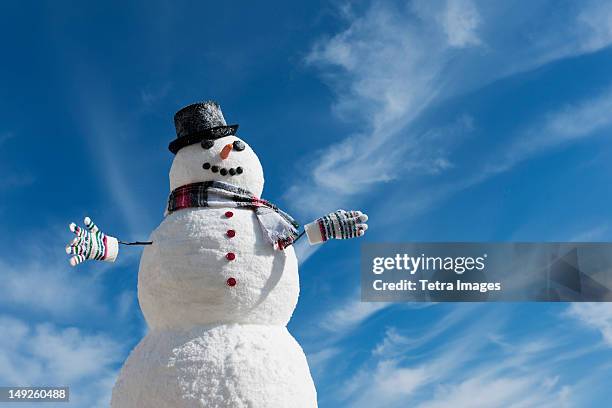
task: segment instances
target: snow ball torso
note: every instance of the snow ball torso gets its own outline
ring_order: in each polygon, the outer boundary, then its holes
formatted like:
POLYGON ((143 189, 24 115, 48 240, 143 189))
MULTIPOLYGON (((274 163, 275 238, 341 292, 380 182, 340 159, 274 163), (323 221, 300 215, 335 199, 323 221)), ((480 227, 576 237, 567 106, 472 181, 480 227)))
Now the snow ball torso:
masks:
POLYGON ((154 244, 146 248, 141 259, 138 286, 138 297, 145 319, 151 328, 187 327, 217 323, 241 323, 279 325, 286 325, 290 318, 296 305, 299 292, 299 284, 297 262, 293 248, 289 247, 283 251, 275 251, 270 243, 265 239, 254 212, 248 209, 189 208, 170 214, 150 236, 154 244))

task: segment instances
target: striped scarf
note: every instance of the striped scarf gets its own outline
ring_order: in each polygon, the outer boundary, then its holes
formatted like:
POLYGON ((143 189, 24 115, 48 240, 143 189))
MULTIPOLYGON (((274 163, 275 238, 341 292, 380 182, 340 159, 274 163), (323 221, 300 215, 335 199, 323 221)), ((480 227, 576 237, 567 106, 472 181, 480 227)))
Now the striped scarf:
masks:
POLYGON ((255 211, 256 216, 266 237, 275 249, 281 250, 292 244, 298 236, 298 223, 289 215, 273 204, 263 199, 258 198, 248 191, 239 187, 219 181, 207 181, 180 186, 171 192, 168 202, 168 214, 181 209, 199 207, 224 208, 249 208, 255 211))

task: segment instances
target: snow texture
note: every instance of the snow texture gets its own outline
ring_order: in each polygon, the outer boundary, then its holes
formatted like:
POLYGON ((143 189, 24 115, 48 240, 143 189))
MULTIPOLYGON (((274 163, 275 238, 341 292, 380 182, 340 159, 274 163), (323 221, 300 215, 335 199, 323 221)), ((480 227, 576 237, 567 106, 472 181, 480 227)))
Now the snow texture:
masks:
MULTIPOLYGON (((113 392, 112 408, 169 407, 245 407, 254 408, 317 407, 316 392, 303 351, 285 327, 297 303, 299 288, 297 260, 292 246, 283 251, 275 251, 264 235, 252 210, 231 208, 232 217, 225 216, 228 209, 204 208, 189 208, 169 214, 151 236, 152 245, 145 248, 141 259, 138 283, 138 297, 142 311, 151 330, 132 352, 121 371, 113 392), (235 287, 227 284, 229 277, 236 279, 235 287), (230 252, 235 254, 235 260, 227 260, 230 252), (233 238, 227 231, 235 231, 233 238)), ((204 149, 198 144, 185 147, 176 154, 170 173, 171 190, 189 183, 211 180, 220 180, 240 186, 259 196, 263 189, 264 179, 260 162, 249 146, 243 152, 232 151, 228 159, 221 160, 219 153, 224 146, 239 139, 233 135, 216 140, 212 149, 204 149), (245 171, 241 175, 226 176, 201 168, 204 161, 225 168, 241 166, 245 171)))
POLYGON ((184 331, 162 330, 152 330, 130 354, 113 391, 112 407, 161 407, 184 408, 198 407, 217 408, 264 408, 311 408, 316 406, 316 394, 303 351, 284 326, 274 326, 227 324, 212 327, 206 326, 184 331))
POLYGON ((264 235, 253 211, 249 209, 231 209, 233 215, 230 219, 225 216, 226 209, 208 208, 192 208, 172 212, 151 235, 152 245, 145 248, 141 261, 138 288, 139 302, 147 322, 152 329, 181 328, 217 323, 245 323, 279 325, 285 326, 289 320, 295 307, 299 292, 297 261, 292 246, 283 251, 275 251, 264 235), (233 287, 228 287, 227 281, 232 276, 238 283, 233 287), (230 251, 237 256, 233 261, 227 261, 226 256, 230 251), (232 239, 226 235, 229 228, 237 232, 232 239))

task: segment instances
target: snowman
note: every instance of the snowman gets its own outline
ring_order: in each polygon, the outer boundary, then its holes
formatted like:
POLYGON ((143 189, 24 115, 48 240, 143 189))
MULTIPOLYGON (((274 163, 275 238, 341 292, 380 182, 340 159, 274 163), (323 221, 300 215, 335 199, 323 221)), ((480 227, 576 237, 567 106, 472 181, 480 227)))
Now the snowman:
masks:
POLYGON ((344 239, 362 236, 367 228, 367 216, 359 211, 336 211, 307 224, 301 234, 295 220, 270 202, 260 198, 264 184, 263 170, 257 155, 245 141, 236 135, 237 125, 227 125, 219 105, 214 100, 190 105, 178 111, 174 118, 177 137, 168 147, 175 156, 169 174, 170 194, 163 220, 147 242, 126 243, 104 233, 88 218, 84 219, 85 229, 71 223, 70 228, 76 236, 67 248, 73 266, 89 259, 113 262, 116 258, 121 244, 145 244, 138 275, 138 301, 150 330, 129 355, 113 388, 111 406, 115 408, 198 407, 218 408, 235 407, 264 408, 317 407, 316 391, 303 350, 286 328, 296 305, 299 293, 298 264, 292 244, 305 234, 310 244, 318 244, 334 238, 344 239))

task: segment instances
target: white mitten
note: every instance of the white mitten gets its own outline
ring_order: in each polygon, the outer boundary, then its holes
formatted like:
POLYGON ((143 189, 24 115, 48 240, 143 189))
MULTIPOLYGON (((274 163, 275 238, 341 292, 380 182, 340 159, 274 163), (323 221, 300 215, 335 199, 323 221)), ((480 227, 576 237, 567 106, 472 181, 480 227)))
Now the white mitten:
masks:
POLYGON ((76 236, 66 248, 67 254, 76 255, 69 259, 70 263, 73 267, 86 260, 101 260, 109 262, 114 262, 118 254, 118 240, 111 236, 104 234, 92 221, 89 217, 85 217, 84 223, 88 231, 81 228, 74 223, 70 224, 69 228, 76 236))
POLYGON ((305 226, 305 231, 311 245, 320 243, 332 238, 339 239, 346 239, 358 237, 364 235, 368 227, 366 223, 368 216, 360 211, 353 211, 337 210, 310 223, 305 226))

